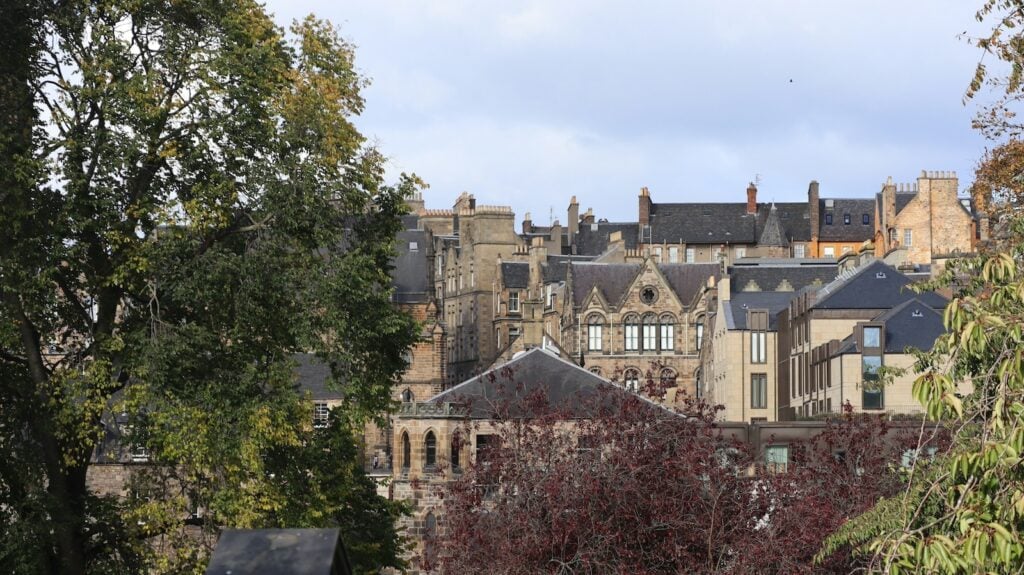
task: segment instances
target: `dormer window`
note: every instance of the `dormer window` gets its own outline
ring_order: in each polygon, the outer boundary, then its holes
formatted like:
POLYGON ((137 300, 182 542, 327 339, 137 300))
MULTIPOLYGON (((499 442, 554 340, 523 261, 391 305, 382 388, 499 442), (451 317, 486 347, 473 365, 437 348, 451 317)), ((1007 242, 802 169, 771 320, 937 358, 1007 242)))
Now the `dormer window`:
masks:
POLYGON ((848 214, 844 214, 844 225, 850 225, 851 223, 851 215, 847 213, 848 214))
POLYGON ((825 224, 828 225, 832 225, 833 221, 833 214, 829 213, 825 213, 825 224))
POLYGON ((410 241, 412 242, 409 242, 409 251, 412 252, 417 252, 418 250, 418 242, 414 241, 410 241))
POLYGON ((865 225, 869 225, 870 223, 870 218, 869 214, 865 213, 862 216, 862 224, 865 225))

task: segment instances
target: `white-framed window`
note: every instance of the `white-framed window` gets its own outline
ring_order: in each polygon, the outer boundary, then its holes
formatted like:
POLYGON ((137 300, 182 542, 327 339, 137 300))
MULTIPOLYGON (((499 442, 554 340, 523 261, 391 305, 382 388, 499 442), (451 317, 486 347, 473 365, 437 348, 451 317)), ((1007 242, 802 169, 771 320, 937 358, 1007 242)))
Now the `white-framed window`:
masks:
POLYGON ((750 362, 755 364, 766 363, 766 332, 760 331, 754 331, 750 333, 750 362))
POLYGON ((659 326, 660 334, 660 349, 663 351, 670 351, 674 349, 674 319, 670 316, 662 316, 659 326))
POLYGON ((508 309, 509 313, 510 312, 516 313, 520 311, 520 304, 519 297, 520 295, 518 291, 509 292, 508 309))
POLYGON ((624 384, 627 389, 634 392, 639 391, 640 383, 640 370, 633 368, 629 368, 624 373, 624 384))
POLYGON ((744 258, 746 254, 745 253, 745 248, 743 247, 738 247, 736 248, 735 249, 735 258, 737 259, 744 258))
POLYGON ((662 261, 662 248, 660 247, 655 247, 653 250, 654 259, 659 263, 662 261))
POLYGON ((835 258, 835 248, 832 246, 827 246, 823 248, 823 257, 828 258, 835 258))
POLYGON ((329 420, 329 413, 330 411, 327 403, 323 402, 314 402, 313 421, 314 428, 323 428, 327 427, 329 420))
POLYGON ((602 327, 603 319, 598 314, 592 314, 588 319, 587 331, 588 337, 588 351, 602 351, 602 327))
POLYGON ((657 322, 655 316, 651 315, 647 315, 643 317, 642 325, 643 329, 642 333, 643 337, 643 349, 647 351, 652 351, 657 349, 657 322))
POLYGON ((805 246, 802 244, 795 244, 794 247, 794 258, 805 258, 805 246))
POLYGON ((679 263, 679 247, 669 247, 669 263, 679 263))
POLYGON ((903 245, 906 247, 912 247, 912 229, 905 229, 904 232, 903 245))
POLYGON ((408 248, 410 252, 417 252, 418 250, 418 242, 414 241, 410 241, 408 245, 408 248))
POLYGON ((624 343, 626 351, 637 351, 639 348, 639 330, 638 319, 635 315, 627 317, 624 323, 624 343))
POLYGON ((686 248, 685 255, 685 261, 688 263, 695 263, 695 248, 686 248))
POLYGON ((546 303, 546 307, 551 308, 554 304, 554 292, 552 283, 545 286, 546 295, 545 299, 546 303))
POLYGON ((697 321, 695 325, 696 342, 696 350, 699 351, 702 345, 704 330, 704 324, 702 318, 697 321))

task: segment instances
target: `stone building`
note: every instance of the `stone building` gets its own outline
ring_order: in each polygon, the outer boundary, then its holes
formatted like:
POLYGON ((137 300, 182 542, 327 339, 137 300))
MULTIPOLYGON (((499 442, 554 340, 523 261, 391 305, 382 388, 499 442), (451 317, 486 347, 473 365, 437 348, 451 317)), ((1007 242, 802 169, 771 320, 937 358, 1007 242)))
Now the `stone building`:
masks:
POLYGON ((584 367, 604 377, 623 382, 627 388, 637 389, 652 379, 669 389, 666 401, 673 403, 679 393, 694 396, 696 392, 694 376, 698 366, 698 353, 702 341, 706 308, 705 289, 710 278, 717 279, 720 274, 719 264, 658 264, 653 258, 645 258, 638 263, 573 262, 569 264, 561 313, 561 346, 584 367))
POLYGON ((777 395, 778 353, 777 320, 779 312, 787 307, 797 291, 808 286, 822 286, 835 278, 837 271, 835 259, 767 259, 747 258, 731 267, 726 275, 711 289, 707 299, 709 307, 705 328, 710 334, 700 352, 699 395, 710 402, 725 407, 720 416, 723 421, 740 422, 777 421, 779 417, 777 395))
POLYGON ((811 373, 815 360, 814 350, 833 340, 843 341, 852 334, 859 323, 870 321, 910 300, 916 299, 935 310, 943 310, 948 300, 932 292, 916 294, 907 287, 912 283, 908 277, 881 261, 875 260, 855 269, 846 271, 830 283, 820 288, 808 287, 797 292, 786 309, 779 312, 778 327, 778 377, 779 417, 785 420, 838 410, 840 406, 833 402, 830 406, 824 377, 817 376, 812 381, 811 373))
POLYGON ((948 256, 972 253, 977 243, 979 215, 972 213, 970 201, 958 197, 958 179, 955 172, 940 172, 922 171, 915 183, 895 184, 890 177, 875 198, 876 227, 874 240, 877 257, 884 257, 894 250, 904 248, 906 262, 917 265, 929 265, 948 256))

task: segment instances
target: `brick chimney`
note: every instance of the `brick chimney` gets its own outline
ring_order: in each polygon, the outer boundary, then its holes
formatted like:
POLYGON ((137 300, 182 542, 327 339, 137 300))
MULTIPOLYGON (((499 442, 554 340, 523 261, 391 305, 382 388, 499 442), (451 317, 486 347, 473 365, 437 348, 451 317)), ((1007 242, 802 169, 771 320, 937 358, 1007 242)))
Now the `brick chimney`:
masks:
POLYGON ((642 187, 639 196, 639 204, 638 217, 640 226, 649 225, 650 221, 651 204, 652 204, 648 188, 646 187, 642 187))
POLYGON ((590 224, 594 223, 595 219, 592 208, 588 208, 587 212, 581 217, 581 223, 586 224, 590 224))
POLYGON ((575 246, 575 237, 579 230, 579 205, 577 201, 576 196, 572 196, 567 212, 568 220, 568 242, 571 246, 575 246))
POLYGON ((754 183, 752 182, 748 184, 747 193, 747 205, 746 214, 757 214, 757 189, 754 183))
POLYGON ((522 223, 522 234, 528 234, 533 232, 533 227, 531 213, 526 211, 524 219, 522 223))

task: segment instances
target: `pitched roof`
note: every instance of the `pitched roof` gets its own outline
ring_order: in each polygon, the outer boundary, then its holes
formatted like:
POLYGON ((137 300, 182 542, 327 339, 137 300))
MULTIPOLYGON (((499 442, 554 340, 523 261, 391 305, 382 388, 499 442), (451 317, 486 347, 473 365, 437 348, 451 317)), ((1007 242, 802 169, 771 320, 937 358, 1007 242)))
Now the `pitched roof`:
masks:
POLYGON ((898 214, 917 196, 916 190, 911 192, 895 192, 895 213, 898 214))
POLYGON ((351 573, 351 567, 337 528, 299 529, 227 529, 221 533, 205 574, 210 575, 227 575, 234 574, 261 575, 351 573))
POLYGON ((576 365, 539 348, 534 348, 518 355, 493 371, 474 377, 429 399, 427 403, 460 403, 468 405, 470 417, 491 417, 498 411, 508 410, 508 415, 523 415, 530 400, 542 395, 548 405, 569 410, 569 415, 586 416, 587 401, 607 397, 640 397, 576 365))
POLYGON ((948 302, 945 298, 933 292, 915 293, 908 287, 912 282, 908 277, 878 259, 851 272, 845 272, 818 292, 818 298, 812 307, 816 309, 891 309, 913 298, 919 299, 925 304, 937 309, 943 309, 948 302))
POLYGON ((732 295, 730 300, 725 302, 727 328, 733 330, 747 330, 747 310, 766 309, 769 313, 769 331, 775 331, 777 327, 777 317, 780 311, 787 308, 790 302, 797 295, 792 292, 745 292, 732 295))
POLYGON ((597 256, 605 252, 608 248, 610 235, 617 231, 621 232, 625 245, 627 249, 636 249, 638 245, 638 224, 634 222, 598 222, 594 223, 581 223, 575 239, 578 255, 597 256))
POLYGON ((296 379, 296 386, 299 392, 303 394, 308 392, 312 400, 339 400, 344 398, 344 394, 340 390, 332 389, 330 381, 332 376, 331 367, 311 353, 294 354, 292 358, 296 363, 295 371, 296 379))
MULTIPOLYGON (((909 349, 928 351, 932 348, 935 342, 945 331, 942 314, 917 298, 913 298, 896 307, 886 311, 874 318, 871 322, 883 322, 885 327, 885 353, 898 354, 904 353, 909 349)), ((844 339, 835 355, 862 352, 861 346, 854 334, 844 339)))
POLYGON ((501 271, 504 287, 509 288, 524 289, 528 287, 529 279, 529 264, 525 262, 501 262, 501 271))
POLYGON ((709 277, 715 277, 717 281, 721 274, 721 267, 715 263, 681 263, 673 264, 657 264, 658 268, 683 305, 688 306, 694 298, 706 285, 709 277))
POLYGON ((396 255, 392 262, 392 285, 394 289, 393 300, 399 303, 411 303, 427 301, 432 290, 429 284, 426 244, 428 240, 428 232, 421 230, 406 230, 398 232, 396 242, 396 255))
POLYGON ((616 264, 608 263, 572 262, 570 266, 572 277, 572 293, 574 306, 580 306, 596 285, 602 296, 610 305, 614 305, 621 300, 624 293, 640 270, 641 264, 633 263, 616 264))
POLYGON ((789 243, 783 234, 776 206, 772 204, 768 216, 765 221, 762 232, 757 243, 762 246, 788 246, 789 243))
POLYGON ((826 264, 801 265, 799 259, 792 259, 790 265, 782 266, 761 266, 735 265, 729 268, 730 284, 730 289, 734 294, 747 291, 762 291, 766 292, 783 291, 780 287, 787 287, 795 291, 814 285, 823 286, 835 279, 838 272, 838 267, 835 261, 831 260, 826 264))
POLYGON ((819 200, 819 241, 861 242, 874 238, 874 223, 875 203, 874 199, 855 199, 830 198, 819 200), (829 212, 833 215, 832 224, 826 224, 826 216, 829 212), (845 224, 845 215, 850 215, 850 224, 845 224), (868 216, 868 224, 863 223, 864 214, 868 216), (826 206, 828 201, 832 202, 831 211, 826 206))
POLYGON ((542 270, 543 282, 546 284, 566 281, 568 270, 570 263, 575 261, 580 262, 592 261, 593 256, 585 256, 549 255, 546 262, 542 264, 542 270))
MULTIPOLYGON (((767 204, 758 204, 757 214, 747 214, 747 203, 654 203, 651 207, 650 219, 651 229, 651 243, 689 243, 698 244, 737 243, 754 244, 760 238, 772 208, 767 204)), ((810 241, 809 209, 805 202, 775 204, 782 237, 791 240, 810 241)))

